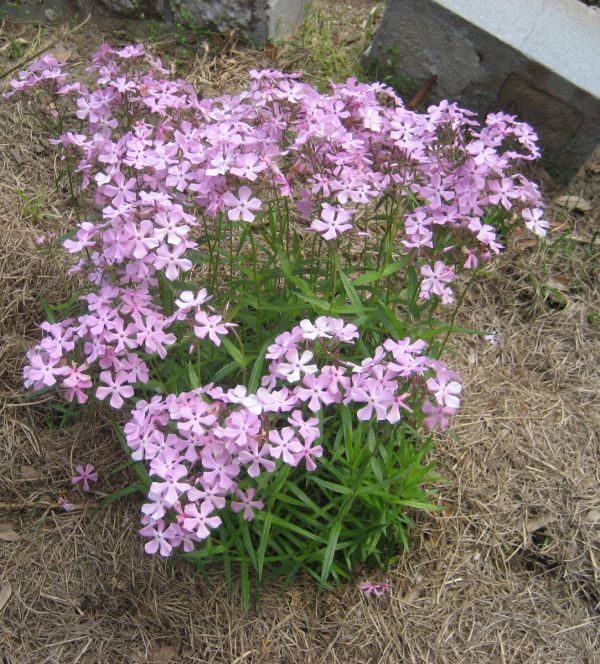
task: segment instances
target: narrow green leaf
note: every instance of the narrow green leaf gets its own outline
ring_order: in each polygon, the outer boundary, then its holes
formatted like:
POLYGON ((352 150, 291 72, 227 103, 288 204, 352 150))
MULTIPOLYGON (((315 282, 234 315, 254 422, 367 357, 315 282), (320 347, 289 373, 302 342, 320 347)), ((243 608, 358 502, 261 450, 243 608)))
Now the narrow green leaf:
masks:
POLYGON ((244 611, 248 610, 250 606, 250 583, 248 562, 246 558, 242 558, 240 566, 241 579, 242 593, 242 602, 244 611))
POLYGON ((200 387, 200 382, 198 376, 192 363, 188 361, 188 375, 190 386, 194 389, 200 387))
POLYGON ((263 367, 268 346, 272 343, 272 339, 270 339, 265 342, 261 348, 253 366, 247 386, 248 393, 251 394, 255 393, 259 386, 260 379, 263 373, 263 367))
POLYGON ((126 496, 136 493, 140 493, 145 496, 147 492, 145 485, 139 483, 135 483, 116 490, 104 498, 102 500, 99 505, 100 508, 104 508, 119 499, 126 496))
POLYGON ((257 555, 257 568, 259 580, 263 578, 262 577, 264 566, 266 550, 269 542, 269 538, 272 520, 272 515, 269 511, 265 516, 261 533, 257 555))
POLYGON ((323 587, 324 583, 328 580, 331 571, 340 533, 343 525, 341 519, 335 523, 330 531, 328 542, 324 554, 320 578, 320 586, 323 587))
POLYGON ((272 523, 277 526, 302 536, 303 537, 315 541, 325 543, 325 540, 321 537, 302 528, 292 523, 291 523, 280 517, 272 514, 272 523))
POLYGON ((359 295, 343 270, 338 266, 338 270, 342 283, 350 301, 354 306, 363 308, 363 303, 359 295))
POLYGON ((51 323, 56 323, 57 321, 53 308, 51 306, 44 297, 40 293, 39 299, 47 319, 51 323))
POLYGON ((232 358, 241 368, 245 368, 247 365, 247 361, 244 355, 242 350, 237 347, 225 336, 220 337, 222 343, 224 347, 232 358))
POLYGON ((240 366, 238 362, 235 360, 228 363, 223 366, 215 373, 213 378, 214 382, 218 383, 228 376, 235 372, 239 370, 240 366))

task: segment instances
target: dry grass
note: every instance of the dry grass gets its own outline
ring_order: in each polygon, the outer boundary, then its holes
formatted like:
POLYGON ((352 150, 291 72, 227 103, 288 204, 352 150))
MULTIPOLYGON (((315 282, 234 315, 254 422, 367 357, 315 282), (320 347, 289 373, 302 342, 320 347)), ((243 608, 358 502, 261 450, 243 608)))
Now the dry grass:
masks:
MULTIPOLYGON (((102 419, 92 414, 65 429, 53 429, 46 404, 28 402, 19 384, 23 351, 36 335, 35 324, 43 318, 38 296, 59 302, 67 290, 61 265, 55 257, 41 255, 33 240, 41 230, 66 228, 72 223, 63 192, 54 192, 52 156, 17 105, 0 105, 0 221, 2 232, 0 275, 0 661, 11 664, 135 662, 305 664, 413 663, 417 664, 544 663, 600 663, 599 623, 600 525, 599 431, 600 343, 593 314, 600 309, 598 259, 585 245, 598 219, 564 215, 557 222, 580 239, 553 249, 532 247, 521 240, 499 261, 499 269, 477 285, 464 308, 461 323, 502 335, 497 347, 474 336, 455 341, 449 351, 466 379, 464 408, 450 436, 441 439, 435 454, 449 483, 440 493, 447 510, 441 514, 420 516, 413 547, 388 574, 393 595, 380 601, 365 601, 353 583, 318 597, 311 585, 299 582, 283 593, 271 587, 256 610, 244 616, 238 590, 229 595, 219 575, 204 581, 186 564, 168 565, 143 555, 135 502, 126 500, 97 512, 97 498, 125 480, 120 476, 105 477, 120 458, 116 445, 102 419), (92 461, 104 476, 96 495, 69 494, 77 508, 70 514, 57 508, 75 462, 92 461), (24 203, 17 190, 42 203, 41 214, 24 203), (558 303, 544 284, 558 284, 562 290, 558 303), (532 286, 530 274, 542 274, 541 283, 532 286)), ((231 44, 219 53, 201 55, 191 76, 208 93, 238 86, 249 66, 268 64, 251 52, 231 44)), ((572 185, 597 205, 600 201, 600 174, 587 174, 572 185)), ((69 46, 75 59, 100 37, 89 32, 69 46)), ((0 58, 0 72, 11 64, 0 58)), ((353 4, 368 9, 368 1, 353 4)))

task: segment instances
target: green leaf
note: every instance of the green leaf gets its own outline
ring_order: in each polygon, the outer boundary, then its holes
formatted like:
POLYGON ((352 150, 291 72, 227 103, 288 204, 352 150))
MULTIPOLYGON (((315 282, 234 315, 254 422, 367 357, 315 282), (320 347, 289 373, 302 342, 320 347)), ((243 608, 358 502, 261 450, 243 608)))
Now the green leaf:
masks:
POLYGON ((324 554, 320 578, 320 586, 322 587, 328 579, 331 571, 336 550, 343 523, 340 520, 335 523, 330 531, 327 546, 324 554))
POLYGON ((323 299, 314 296, 301 293, 296 293, 296 295, 316 308, 320 310, 330 312, 331 306, 329 302, 323 299))
POLYGON ((269 537, 272 520, 272 515, 270 511, 264 517, 257 555, 257 569, 260 580, 262 577, 264 566, 266 550, 269 542, 269 537))
POLYGON ((188 375, 190 386, 194 389, 200 387, 200 383, 199 378, 192 363, 188 361, 188 375))
POLYGON ((39 299, 45 314, 49 322, 53 324, 57 322, 56 316, 55 316, 53 308, 49 304, 45 298, 40 293, 39 299))
POLYGON ((225 553, 225 548, 223 544, 215 545, 207 545, 210 541, 203 547, 190 552, 181 554, 183 558, 192 561, 208 558, 214 558, 225 553))
POLYGON ((352 464, 353 450, 353 428, 352 415, 348 407, 344 404, 340 404, 339 407, 342 423, 342 429, 344 438, 346 457, 349 463, 352 464))
POLYGON ((302 292, 310 297, 314 297, 314 294, 308 282, 300 277, 294 274, 292 266, 284 252, 278 249, 277 254, 281 270, 288 281, 289 281, 302 291, 302 292))
POLYGON ((382 274, 380 271, 370 270, 367 271, 359 277, 353 279, 351 283, 353 287, 358 287, 366 285, 382 279, 382 274))
POLYGON ((145 496, 147 492, 146 486, 140 483, 135 483, 116 490, 101 500, 98 508, 103 508, 123 497, 136 493, 140 493, 145 496))
POLYGON ((350 301, 353 305, 362 308, 363 306, 362 300, 356 290, 355 290, 353 282, 351 283, 344 271, 339 266, 338 270, 342 283, 350 301))
POLYGON ((251 394, 255 393, 259 386, 259 382, 263 372, 263 368, 265 357, 268 347, 272 343, 272 339, 269 339, 263 344, 255 361, 253 366, 247 386, 248 393, 251 394))
POLYGON ((346 486, 327 481, 315 475, 309 475, 307 479, 318 484, 319 485, 341 495, 350 495, 352 492, 352 490, 346 486))
POLYGON ((443 507, 430 502, 408 499, 402 499, 395 501, 396 504, 417 509, 421 509, 431 511, 443 511, 443 507))
POLYGON ((247 365, 247 361, 244 355, 242 350, 237 347, 225 336, 221 336, 220 338, 223 345, 229 354, 233 359, 241 368, 245 369, 247 365))
POLYGON ((406 266, 413 257, 411 253, 407 253, 401 260, 391 263, 385 266, 381 272, 383 278, 387 278, 393 274, 406 266))
POLYGON ((240 566, 241 581, 242 591, 242 602, 244 611, 248 611, 250 604, 250 583, 248 562, 246 558, 242 558, 240 566))
POLYGON ((223 366, 215 373, 213 378, 214 382, 218 383, 239 369, 239 362, 235 361, 230 362, 223 366))
POLYGON ((351 283, 355 287, 367 285, 380 280, 385 279, 406 266, 410 258, 410 254, 406 254, 400 261, 390 263, 381 270, 371 270, 367 271, 362 275, 354 279, 351 283))
POLYGON ((271 518, 273 524, 285 530, 288 530, 299 535, 300 535, 304 538, 309 539, 313 541, 320 542, 324 544, 325 540, 321 537, 302 528, 276 515, 272 514, 271 518))

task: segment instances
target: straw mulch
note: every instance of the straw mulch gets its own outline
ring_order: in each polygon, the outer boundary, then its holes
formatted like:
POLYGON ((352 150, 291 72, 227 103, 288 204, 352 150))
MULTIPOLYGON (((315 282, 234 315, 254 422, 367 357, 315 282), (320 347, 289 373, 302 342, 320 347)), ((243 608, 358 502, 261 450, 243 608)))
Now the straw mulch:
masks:
MULTIPOLYGON (((24 350, 34 341, 43 313, 39 296, 58 303, 69 291, 60 257, 41 253, 33 239, 43 231, 65 229, 75 222, 64 192, 53 187, 54 157, 19 105, 4 102, 0 107, 0 336, 0 661, 5 664, 138 663, 317 664, 404 663, 426 664, 541 663, 599 663, 600 486, 599 475, 600 387, 599 248, 592 231, 599 228, 600 166, 592 164, 571 187, 593 205, 587 215, 553 207, 556 228, 549 245, 539 246, 518 237, 490 275, 475 286, 459 318, 463 325, 500 335, 498 346, 468 335, 454 341, 447 358, 465 377, 464 407, 451 433, 441 438, 433 455, 448 483, 439 489, 445 512, 419 516, 412 548, 385 577, 392 583, 392 596, 373 601, 362 598, 354 581, 319 597, 310 584, 300 581, 284 592, 270 587, 255 610, 243 614, 239 587, 230 594, 218 574, 205 581, 185 564, 168 565, 143 554, 136 503, 128 498, 99 512, 97 499, 126 482, 122 474, 107 475, 121 459, 115 441, 99 413, 60 428, 60 418, 43 399, 30 401, 19 383, 24 350), (94 494, 84 495, 68 488, 75 462, 93 462, 103 477, 94 494), (69 513, 57 507, 60 496, 68 496, 77 509, 69 513)), ((216 55, 200 54, 189 77, 211 91, 235 86, 248 68, 267 57, 231 45, 216 55)), ((97 28, 72 39, 59 35, 75 60, 100 39, 97 28)), ((0 50, 0 73, 12 64, 0 50)), ((353 7, 368 10, 373 2, 354 2, 353 7)))

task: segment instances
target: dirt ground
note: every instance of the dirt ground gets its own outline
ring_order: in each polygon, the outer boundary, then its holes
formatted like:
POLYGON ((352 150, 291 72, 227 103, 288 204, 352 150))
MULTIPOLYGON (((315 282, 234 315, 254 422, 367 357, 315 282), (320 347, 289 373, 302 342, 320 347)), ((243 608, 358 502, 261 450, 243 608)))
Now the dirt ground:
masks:
MULTIPOLYGON (((170 566, 143 553, 135 501, 125 499, 100 512, 97 499, 126 482, 121 474, 106 475, 121 461, 117 445, 101 416, 89 416, 62 428, 44 400, 31 400, 21 387, 23 353, 36 337, 36 324, 44 318, 39 295, 58 304, 68 291, 60 256, 41 253, 34 240, 41 232, 64 229, 74 222, 63 191, 55 187, 53 156, 43 137, 32 127, 24 106, 0 101, 0 470, 0 660, 1 664, 208 663, 231 664, 404 663, 425 664, 600 663, 600 361, 600 244, 596 234, 600 228, 600 160, 592 160, 568 188, 584 212, 552 203, 561 193, 540 169, 554 226, 548 243, 538 245, 526 236, 517 237, 491 273, 474 287, 462 311, 460 323, 500 335, 496 346, 478 337, 456 338, 446 359, 465 377, 464 407, 450 433, 440 439, 433 454, 448 482, 439 489, 445 512, 419 516, 412 547, 384 577, 392 583, 391 596, 373 601, 360 596, 357 580, 319 597, 311 584, 299 581, 286 591, 269 588, 256 609, 244 615, 238 587, 230 594, 218 573, 205 581, 186 563, 170 566), (103 477, 94 493, 86 496, 68 488, 75 462, 93 462, 103 477), (70 513, 59 508, 58 500, 67 495, 77 508, 70 513)), ((158 46, 177 58, 177 65, 207 94, 237 85, 250 66, 302 64, 302 56, 282 45, 258 54, 227 41, 192 52, 166 40, 158 46)), ((71 36, 64 27, 46 28, 5 22, 0 28, 0 75, 19 62, 13 41, 23 39, 22 59, 50 41, 74 63, 82 62, 108 31, 108 38, 127 40, 129 28, 89 25, 71 36)), ((353 27, 371 21, 376 3, 364 0, 341 4, 328 0, 329 8, 345 19, 336 39, 351 43, 353 27)))

